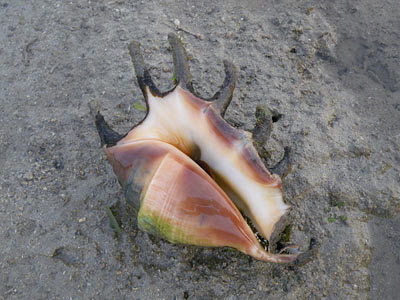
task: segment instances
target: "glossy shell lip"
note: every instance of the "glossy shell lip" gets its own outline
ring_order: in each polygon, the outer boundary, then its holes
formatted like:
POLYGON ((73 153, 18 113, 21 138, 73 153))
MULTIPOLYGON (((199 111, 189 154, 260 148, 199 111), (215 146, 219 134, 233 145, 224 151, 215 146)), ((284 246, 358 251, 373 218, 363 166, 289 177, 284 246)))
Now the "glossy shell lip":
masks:
MULTIPOLYGON (((124 190, 127 198, 139 211, 138 216, 139 226, 146 231, 155 233, 163 231, 161 235, 172 242, 189 243, 205 246, 230 246, 261 260, 277 262, 289 262, 295 259, 297 255, 282 255, 269 253, 262 248, 237 208, 249 217, 261 235, 268 240, 273 239, 289 208, 283 201, 280 176, 271 174, 264 165, 252 143, 251 134, 234 128, 222 118, 231 100, 237 76, 234 65, 224 60, 226 78, 220 89, 212 98, 205 100, 196 95, 192 85, 188 62, 185 51, 177 37, 171 33, 168 38, 172 47, 177 85, 171 90, 164 93, 160 92, 154 83, 144 63, 139 43, 133 41, 128 47, 135 69, 139 85, 145 97, 147 108, 146 116, 125 135, 121 135, 111 129, 93 103, 90 106, 102 143, 106 145, 105 151, 124 190), (224 209, 206 206, 208 194, 214 194, 214 202, 230 206, 229 214, 238 218, 240 231, 244 230, 247 242, 225 241, 236 229, 227 225, 231 219, 224 218, 224 209), (199 237, 200 232, 189 228, 202 228, 204 224, 222 232, 217 239, 205 240, 199 237), (194 215, 187 219, 188 214, 183 213, 177 217, 180 211, 185 211, 184 207, 197 216, 201 206, 206 212, 200 214, 202 219, 190 224, 195 219, 194 215), (174 190, 163 184, 157 187, 156 183, 167 182, 176 183, 174 190), (175 168, 184 173, 178 180, 173 172, 168 172, 175 168), (170 212, 165 206, 173 196, 175 201, 170 212), (190 189, 192 182, 197 182, 196 188, 190 189), (210 214, 218 225, 211 223, 210 214), (202 184, 210 189, 201 189, 202 184), (204 166, 205 172, 199 165, 204 166)), ((262 125, 258 129, 263 130, 262 125)))

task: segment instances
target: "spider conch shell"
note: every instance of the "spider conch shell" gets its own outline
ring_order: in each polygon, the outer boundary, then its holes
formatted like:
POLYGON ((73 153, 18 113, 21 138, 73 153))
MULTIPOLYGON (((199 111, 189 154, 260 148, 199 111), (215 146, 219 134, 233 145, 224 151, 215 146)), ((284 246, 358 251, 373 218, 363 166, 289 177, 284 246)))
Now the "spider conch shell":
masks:
POLYGON ((143 61, 139 43, 134 42, 129 45, 129 51, 133 61, 138 81, 146 100, 147 108, 146 117, 123 137, 109 127, 100 113, 92 109, 98 130, 108 158, 125 192, 127 200, 138 212, 138 225, 143 230, 160 236, 171 242, 207 246, 229 246, 261 260, 275 262, 292 262, 298 255, 273 254, 265 250, 260 244, 238 209, 248 216, 261 235, 268 240, 272 238, 288 209, 282 198, 281 180, 266 169, 253 145, 249 133, 233 128, 222 118, 231 100, 236 78, 236 71, 231 63, 224 61, 226 76, 224 84, 212 99, 204 100, 195 95, 185 51, 177 37, 170 33, 169 39, 174 55, 175 74, 178 83, 170 92, 162 93, 156 88, 143 61))

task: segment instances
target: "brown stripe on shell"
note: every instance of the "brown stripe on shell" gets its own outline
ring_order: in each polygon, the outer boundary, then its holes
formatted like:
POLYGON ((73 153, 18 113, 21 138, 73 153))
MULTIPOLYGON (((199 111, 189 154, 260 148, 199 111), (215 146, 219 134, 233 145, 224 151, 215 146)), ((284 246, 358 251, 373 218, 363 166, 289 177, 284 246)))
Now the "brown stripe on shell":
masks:
POLYGON ((266 168, 246 133, 233 127, 228 123, 213 109, 209 103, 180 88, 179 91, 188 104, 189 104, 206 115, 206 118, 210 127, 219 140, 223 142, 228 149, 232 151, 236 150, 247 164, 252 174, 251 174, 254 179, 261 183, 272 184, 279 188, 281 185, 280 179, 276 176, 272 176, 266 168))
POLYGON ((242 148, 241 155, 248 165, 253 174, 254 178, 256 178, 259 182, 268 184, 274 187, 281 188, 281 181, 279 177, 275 175, 275 176, 270 173, 265 166, 255 149, 252 145, 247 145, 242 148))
POLYGON ((245 136, 245 134, 239 130, 236 129, 231 126, 224 120, 220 116, 211 106, 205 113, 207 118, 208 123, 211 127, 213 131, 216 135, 227 147, 232 148, 234 147, 236 142, 242 140, 245 136))
POLYGON ((201 111, 206 110, 211 106, 211 102, 207 102, 204 100, 198 97, 186 90, 179 86, 176 87, 177 91, 179 94, 183 99, 185 103, 185 104, 189 104, 197 111, 201 111))

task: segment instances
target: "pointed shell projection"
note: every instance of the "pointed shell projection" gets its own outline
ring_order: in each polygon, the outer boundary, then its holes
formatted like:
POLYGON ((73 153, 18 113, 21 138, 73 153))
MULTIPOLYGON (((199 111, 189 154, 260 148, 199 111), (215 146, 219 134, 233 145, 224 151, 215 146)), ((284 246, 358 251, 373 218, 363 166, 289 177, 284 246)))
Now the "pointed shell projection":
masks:
POLYGON ((173 50, 175 73, 178 84, 169 92, 161 93, 154 84, 144 63, 139 43, 134 42, 129 45, 129 50, 135 69, 139 85, 145 97, 147 108, 146 117, 129 131, 125 136, 121 136, 110 128, 96 108, 91 107, 102 143, 106 145, 105 152, 124 190, 127 202, 138 211, 138 224, 141 229, 166 239, 170 242, 212 247, 225 246, 237 249, 260 260, 275 262, 292 262, 298 255, 273 254, 265 250, 260 244, 239 210, 249 217, 260 234, 269 241, 281 228, 289 207, 283 202, 280 177, 269 173, 252 144, 250 134, 232 127, 222 118, 231 100, 236 78, 236 71, 231 63, 224 61, 226 77, 221 89, 210 100, 204 100, 195 95, 185 51, 177 37, 171 33, 168 37, 173 50))

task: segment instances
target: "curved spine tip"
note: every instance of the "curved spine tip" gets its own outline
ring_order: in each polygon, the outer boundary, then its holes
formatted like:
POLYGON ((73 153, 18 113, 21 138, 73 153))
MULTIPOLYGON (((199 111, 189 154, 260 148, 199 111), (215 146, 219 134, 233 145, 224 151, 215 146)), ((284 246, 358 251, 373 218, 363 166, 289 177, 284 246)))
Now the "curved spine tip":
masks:
POLYGON ((154 83, 148 70, 144 62, 144 58, 140 49, 140 43, 136 41, 132 41, 128 46, 129 52, 135 71, 138 83, 146 100, 147 106, 147 99, 148 95, 147 94, 146 87, 148 87, 151 93, 154 95, 161 97, 162 93, 159 90, 154 83))
POLYGON ((223 117, 232 99, 237 79, 237 71, 235 67, 231 62, 227 60, 223 60, 224 67, 225 73, 225 78, 223 83, 219 89, 209 101, 213 101, 212 105, 219 113, 223 117))
POLYGON ((122 135, 112 129, 105 120, 103 116, 100 112, 99 104, 97 101, 93 100, 88 103, 88 104, 90 112, 95 122, 96 128, 98 132, 101 142, 101 146, 107 145, 105 146, 109 147, 115 145, 116 143, 124 137, 124 135, 122 135))
POLYGON ((192 84, 192 78, 189 65, 187 54, 179 38, 175 34, 171 33, 168 36, 168 40, 172 49, 174 69, 176 80, 182 87, 191 92, 194 93, 194 90, 192 84))

